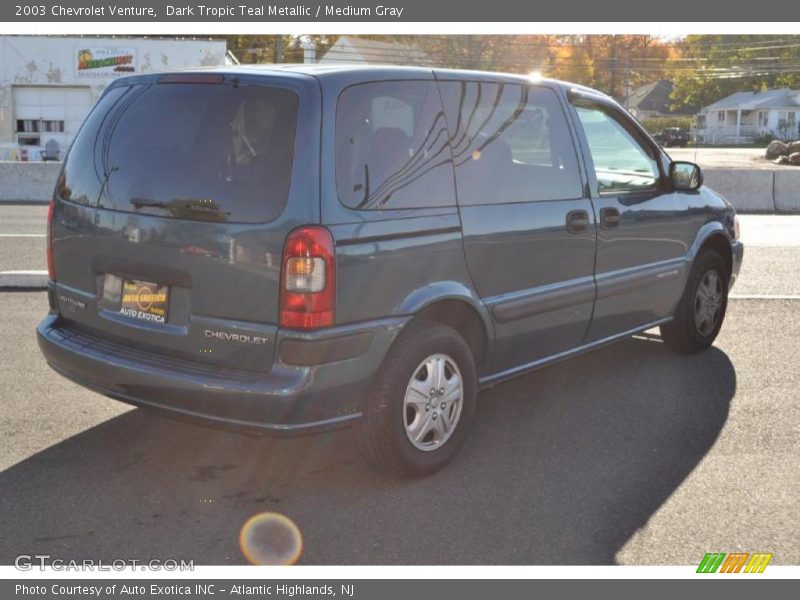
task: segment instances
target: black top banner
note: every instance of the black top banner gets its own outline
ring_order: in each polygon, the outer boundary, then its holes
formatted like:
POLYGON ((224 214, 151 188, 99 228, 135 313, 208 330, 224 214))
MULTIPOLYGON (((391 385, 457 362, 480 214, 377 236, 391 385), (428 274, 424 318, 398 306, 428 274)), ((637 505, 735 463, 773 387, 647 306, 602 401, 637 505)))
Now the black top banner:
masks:
POLYGON ((647 3, 640 0, 619 0, 556 2, 540 0, 487 0, 480 2, 461 0, 386 0, 382 3, 373 0, 303 1, 264 2, 259 0, 207 0, 169 3, 162 0, 121 0, 117 2, 98 0, 14 0, 0 4, 0 16, 4 22, 261 22, 682 22, 770 22, 778 19, 782 22, 800 21, 800 2, 781 3, 779 12, 757 9, 753 3, 734 0, 722 3, 717 0, 675 0, 647 3))

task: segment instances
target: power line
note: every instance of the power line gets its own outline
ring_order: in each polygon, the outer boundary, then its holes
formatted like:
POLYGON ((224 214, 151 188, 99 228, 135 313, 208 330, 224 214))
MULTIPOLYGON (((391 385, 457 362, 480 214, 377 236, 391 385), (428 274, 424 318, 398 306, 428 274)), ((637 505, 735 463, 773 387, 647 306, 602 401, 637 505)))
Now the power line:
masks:
MULTIPOLYGON (((320 56, 341 64, 365 64, 365 60, 353 56, 353 51, 366 54, 367 63, 404 64, 432 68, 440 67, 525 73, 535 69, 544 73, 569 78, 569 69, 588 67, 591 73, 575 77, 598 87, 614 87, 614 80, 628 85, 633 80, 640 83, 667 77, 688 77, 704 81, 723 80, 767 80, 800 74, 800 36, 771 37, 766 39, 740 39, 733 41, 710 37, 667 43, 650 37, 610 36, 525 36, 388 36, 382 41, 342 35, 359 42, 354 50, 345 50, 333 44, 320 51, 320 56)), ((239 52, 264 52, 271 41, 265 40, 265 45, 238 49, 239 52)))
MULTIPOLYGON (((594 67, 606 70, 630 68, 645 71, 691 71, 695 70, 716 71, 736 71, 744 69, 756 69, 760 70, 794 68, 798 63, 793 60, 789 61, 780 57, 769 57, 741 60, 726 66, 707 66, 707 59, 702 59, 693 65, 689 60, 675 64, 672 60, 661 58, 656 61, 646 60, 637 60, 636 56, 624 59, 628 66, 619 67, 613 58, 594 58, 591 62, 594 67), (767 61, 774 61, 771 65, 767 61)), ((391 63, 407 63, 411 61, 421 65, 436 65, 445 62, 475 62, 467 57, 448 56, 438 59, 434 57, 421 57, 419 53, 408 53, 398 52, 384 53, 372 51, 364 58, 381 60, 385 59, 391 63)), ((544 61, 533 58, 529 60, 514 59, 506 57, 492 57, 492 62, 499 64, 516 65, 526 69, 537 64, 552 67, 568 66, 572 64, 582 64, 584 61, 571 57, 560 57, 544 61)), ((361 59, 352 57, 352 53, 332 49, 323 55, 341 62, 365 62, 361 59)))
MULTIPOLYGON (((724 67, 679 65, 671 64, 671 60, 659 59, 661 65, 653 65, 648 62, 640 65, 635 57, 625 59, 627 65, 621 65, 613 58, 601 58, 592 60, 592 65, 605 71, 618 71, 633 70, 639 72, 684 72, 701 71, 707 73, 774 73, 797 72, 798 62, 777 62, 771 65, 764 64, 764 60, 760 59, 757 63, 744 61, 724 67)), ((447 61, 437 60, 432 57, 421 57, 418 51, 408 51, 398 50, 391 52, 381 52, 377 49, 369 50, 370 58, 387 59, 387 62, 405 64, 412 60, 421 66, 437 66, 443 62, 471 64, 471 60, 467 58, 449 57, 447 61)), ((353 52, 334 49, 330 49, 323 55, 340 63, 362 64, 366 62, 361 58, 353 58, 353 52)), ((535 61, 523 61, 501 57, 494 60, 496 64, 526 68, 530 68, 535 61)), ((568 66, 563 63, 579 64, 583 61, 556 58, 546 66, 557 68, 561 66, 568 66)), ((777 57, 769 57, 770 60, 783 60, 777 57)))
MULTIPOLYGON (((417 46, 404 48, 387 48, 383 45, 370 45, 368 40, 359 40, 359 50, 363 50, 376 57, 387 57, 393 59, 404 54, 409 58, 418 59, 419 52, 430 52, 436 49, 417 46)), ((625 59, 631 65, 654 62, 661 63, 669 63, 672 67, 674 63, 710 62, 710 58, 706 56, 680 56, 676 57, 654 56, 630 56, 625 59)), ((582 57, 568 56, 551 56, 533 56, 530 60, 549 60, 562 63, 569 62, 583 62, 582 57)), ((548 44, 547 48, 557 50, 571 50, 580 47, 573 44, 548 44)), ((743 58, 742 60, 764 61, 771 60, 783 60, 785 57, 770 56, 764 57, 757 56, 743 58)), ((595 65, 606 66, 613 63, 613 59, 602 57, 591 57, 595 65)), ((332 56, 349 54, 350 53, 333 45, 324 54, 332 56)), ((800 43, 758 48, 758 50, 781 48, 800 48, 800 43)), ((516 42, 506 41, 506 46, 514 45, 528 49, 535 45, 524 42, 516 42)), ((754 49, 749 47, 738 47, 735 51, 744 51, 754 49)), ((496 60, 502 61, 503 57, 492 56, 496 60)), ((655 50, 664 46, 653 46, 655 50)), ((457 56, 451 56, 450 59, 457 59, 457 56)), ((245 51, 254 49, 249 48, 245 51)))
MULTIPOLYGON (((485 46, 490 43, 495 42, 507 47, 519 47, 528 49, 539 48, 556 50, 573 49, 599 49, 596 43, 566 41, 550 41, 544 42, 520 39, 516 36, 443 36, 427 35, 425 36, 392 36, 391 40, 424 41, 422 45, 416 44, 416 49, 424 51, 424 46, 433 41, 444 41, 459 40, 462 45, 485 46)), ((739 52, 800 48, 800 36, 761 41, 717 42, 710 41, 701 43, 694 42, 690 44, 684 41, 679 43, 667 43, 654 41, 646 47, 654 49, 672 49, 721 50, 725 52, 739 52)), ((394 52, 395 49, 385 47, 383 42, 351 36, 340 36, 357 39, 360 47, 370 49, 375 52, 394 52), (369 46, 370 42, 380 43, 380 46, 369 46)), ((239 51, 262 51, 263 47, 255 47, 239 48, 239 51)), ((616 38, 621 41, 627 36, 597 36, 606 39, 616 38)), ((632 50, 638 47, 634 45, 626 49, 632 50)), ((330 49, 335 49, 333 44, 330 49)))

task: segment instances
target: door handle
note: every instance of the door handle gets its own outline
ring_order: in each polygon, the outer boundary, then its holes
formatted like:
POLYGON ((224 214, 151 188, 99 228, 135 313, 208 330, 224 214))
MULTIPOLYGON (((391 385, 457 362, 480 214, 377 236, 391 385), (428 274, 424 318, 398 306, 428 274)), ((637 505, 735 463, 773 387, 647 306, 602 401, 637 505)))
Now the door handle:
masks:
POLYGON ((566 217, 566 227, 569 232, 575 234, 585 232, 589 224, 589 216, 587 210, 573 210, 568 213, 566 217))
POLYGON ((619 225, 621 218, 619 210, 617 208, 609 207, 600 209, 600 214, 601 228, 606 229, 614 228, 619 225))

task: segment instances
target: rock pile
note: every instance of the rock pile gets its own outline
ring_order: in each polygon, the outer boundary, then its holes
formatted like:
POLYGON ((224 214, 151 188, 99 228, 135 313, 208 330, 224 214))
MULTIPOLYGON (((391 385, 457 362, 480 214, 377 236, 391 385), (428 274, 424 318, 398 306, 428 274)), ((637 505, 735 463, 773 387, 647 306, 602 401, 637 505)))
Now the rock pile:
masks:
POLYGON ((795 141, 786 143, 778 140, 773 140, 768 146, 766 150, 766 158, 778 164, 784 164, 800 166, 800 141, 795 141))

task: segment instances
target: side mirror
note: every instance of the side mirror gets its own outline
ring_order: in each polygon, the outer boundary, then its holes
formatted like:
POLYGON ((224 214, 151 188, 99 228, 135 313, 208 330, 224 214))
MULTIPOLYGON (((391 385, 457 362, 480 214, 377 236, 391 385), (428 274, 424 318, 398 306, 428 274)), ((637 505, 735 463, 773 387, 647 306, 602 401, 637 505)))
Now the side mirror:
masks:
POLYGON ((703 179, 702 172, 699 166, 691 162, 679 161, 675 161, 670 164, 669 173, 673 188, 677 190, 686 191, 693 191, 699 189, 703 183, 703 179))

